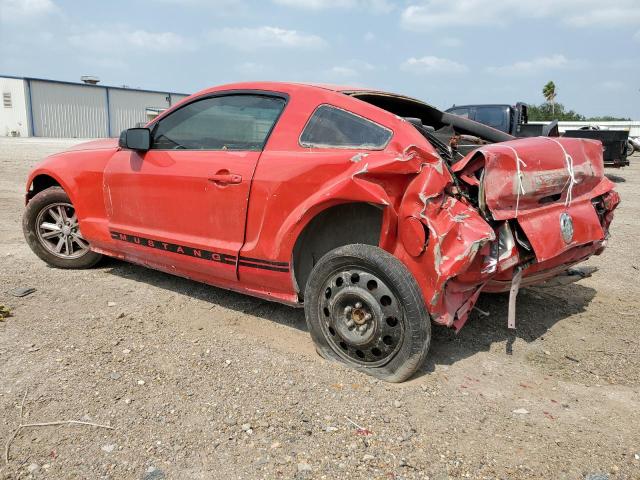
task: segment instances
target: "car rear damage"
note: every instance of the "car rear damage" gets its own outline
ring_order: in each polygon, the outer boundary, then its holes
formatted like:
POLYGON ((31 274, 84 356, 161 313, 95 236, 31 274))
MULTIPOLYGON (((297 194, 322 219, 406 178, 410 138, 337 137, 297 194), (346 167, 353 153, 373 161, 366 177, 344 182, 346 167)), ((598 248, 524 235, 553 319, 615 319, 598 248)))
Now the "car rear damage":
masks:
POLYGON ((598 142, 583 139, 540 137, 519 139, 468 120, 442 113, 438 118, 433 108, 423 104, 424 110, 409 108, 409 99, 365 93, 360 98, 404 117, 429 142, 427 146, 409 145, 388 164, 371 165, 359 174, 377 176, 401 169, 417 173, 405 190, 398 207, 391 215, 397 218, 397 242, 387 246, 410 270, 418 281, 433 321, 459 330, 464 325, 480 293, 510 291, 508 326, 515 329, 515 300, 520 287, 549 282, 564 284, 589 276, 592 270, 573 267, 592 255, 601 253, 606 245, 609 226, 619 199, 612 182, 604 176, 602 147, 598 142))
POLYGON ((407 238, 405 223, 416 217, 426 227, 431 245, 427 262, 421 262, 423 267, 431 270, 435 283, 427 289, 429 306, 435 321, 458 329, 462 327, 481 291, 492 292, 511 291, 508 325, 515 329, 515 300, 519 287, 540 283, 561 275, 566 280, 579 280, 583 276, 575 271, 567 274, 571 266, 601 252, 605 246, 612 213, 620 200, 612 184, 603 174, 602 151, 597 143, 585 140, 539 137, 486 145, 470 153, 453 165, 451 182, 439 193, 427 193, 428 176, 421 172, 416 180, 420 184, 408 191, 405 200, 409 206, 400 228, 401 238, 407 238))

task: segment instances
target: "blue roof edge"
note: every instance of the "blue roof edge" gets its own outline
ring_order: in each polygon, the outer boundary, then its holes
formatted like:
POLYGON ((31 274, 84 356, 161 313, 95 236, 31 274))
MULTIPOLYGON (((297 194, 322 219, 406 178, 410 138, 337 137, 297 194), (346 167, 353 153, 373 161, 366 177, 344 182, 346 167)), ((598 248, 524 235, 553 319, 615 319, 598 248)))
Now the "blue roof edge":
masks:
POLYGON ((0 78, 4 78, 22 80, 37 81, 53 83, 87 87, 102 88, 117 90, 134 91, 150 93, 155 93, 188 96, 192 94, 178 92, 159 90, 155 90, 135 88, 122 87, 106 85, 99 85, 87 84, 79 82, 75 82, 42 78, 21 76, 8 75, 0 74, 0 78))

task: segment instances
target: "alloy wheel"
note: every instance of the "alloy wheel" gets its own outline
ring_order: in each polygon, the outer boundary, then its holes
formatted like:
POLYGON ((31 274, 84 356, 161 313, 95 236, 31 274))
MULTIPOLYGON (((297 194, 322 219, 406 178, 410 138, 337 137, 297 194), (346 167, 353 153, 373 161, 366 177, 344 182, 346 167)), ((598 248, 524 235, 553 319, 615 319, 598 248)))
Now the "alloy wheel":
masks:
POLYGON ((78 220, 73 206, 69 203, 54 203, 47 206, 41 210, 36 219, 36 231, 38 239, 44 248, 52 254, 60 258, 67 259, 72 259, 81 257, 89 251, 89 245, 87 241, 83 239, 79 229, 78 220))

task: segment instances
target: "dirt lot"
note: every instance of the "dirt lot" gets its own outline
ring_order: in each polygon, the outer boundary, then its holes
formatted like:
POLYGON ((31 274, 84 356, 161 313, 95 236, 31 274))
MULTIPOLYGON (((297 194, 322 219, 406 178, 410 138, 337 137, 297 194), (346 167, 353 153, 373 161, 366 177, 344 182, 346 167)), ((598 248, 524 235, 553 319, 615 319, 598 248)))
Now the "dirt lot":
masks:
POLYGON ((444 328, 436 328, 428 363, 418 377, 401 385, 386 384, 318 358, 306 330, 303 312, 112 260, 90 271, 63 271, 49 268, 31 253, 22 238, 23 182, 30 167, 44 155, 63 149, 74 141, 2 139, 0 145, 0 300, 14 315, 0 322, 0 478, 385 478, 488 478, 615 479, 640 478, 640 242, 640 156, 634 156, 631 168, 608 171, 622 196, 608 251, 588 262, 601 270, 581 283, 554 289, 524 289, 518 300, 518 332, 513 336, 506 328, 506 297, 485 296, 478 305, 491 316, 474 315, 458 336, 444 328), (23 423, 75 420, 111 425, 113 430, 85 425, 49 426, 22 430, 11 444, 9 464, 4 463, 4 445, 20 422, 20 406, 26 391, 23 423), (8 294, 15 287, 34 287, 38 291, 21 299, 8 294))

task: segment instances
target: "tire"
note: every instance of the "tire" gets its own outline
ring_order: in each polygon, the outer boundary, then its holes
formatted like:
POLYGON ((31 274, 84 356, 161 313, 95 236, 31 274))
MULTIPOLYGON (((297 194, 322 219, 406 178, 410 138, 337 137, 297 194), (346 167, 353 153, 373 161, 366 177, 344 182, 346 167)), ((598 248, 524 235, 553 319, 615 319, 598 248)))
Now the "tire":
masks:
POLYGON ((52 267, 67 269, 83 269, 90 268, 97 264, 102 258, 101 254, 91 251, 88 242, 82 238, 73 206, 70 199, 64 190, 59 187, 51 187, 36 194, 29 202, 24 213, 22 223, 24 236, 32 251, 40 258, 52 267), (56 247, 60 247, 60 252, 56 251, 56 247))
POLYGON ((632 156, 635 151, 635 149, 634 145, 630 142, 628 140, 626 147, 626 156, 628 157, 632 156))
POLYGON ((388 382, 401 382, 412 376, 423 364, 427 356, 431 334, 431 321, 422 294, 414 277, 398 259, 380 248, 369 245, 353 244, 334 249, 322 257, 312 270, 305 289, 305 315, 311 336, 320 355, 327 359, 343 363, 362 372, 388 382))

